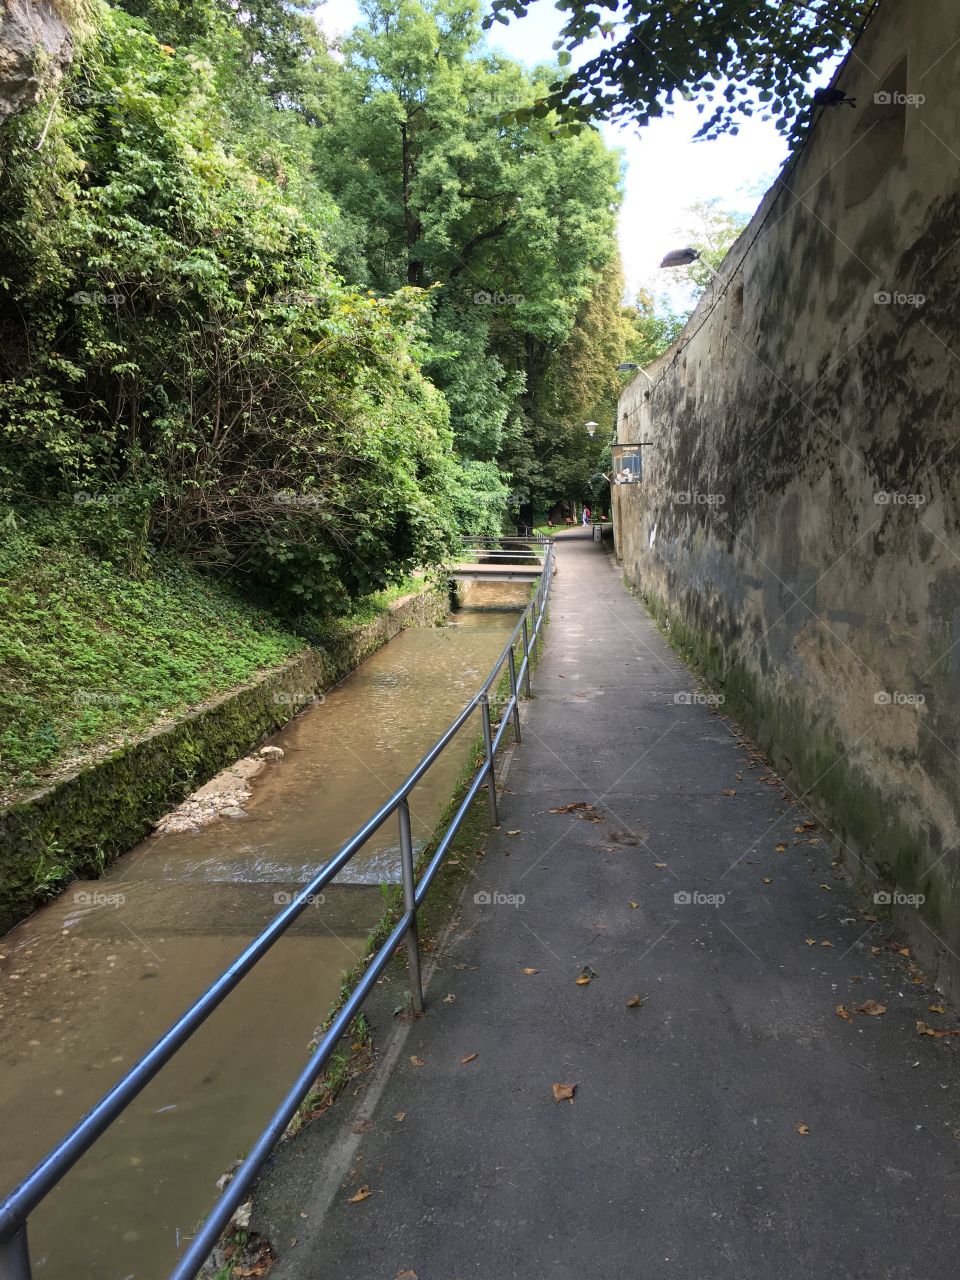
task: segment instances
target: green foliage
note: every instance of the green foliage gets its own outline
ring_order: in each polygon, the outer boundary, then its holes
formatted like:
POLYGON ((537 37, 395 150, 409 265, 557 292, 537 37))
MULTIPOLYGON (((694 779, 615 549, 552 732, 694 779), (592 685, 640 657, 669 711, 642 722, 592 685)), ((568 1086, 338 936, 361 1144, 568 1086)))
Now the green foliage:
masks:
POLYGON ((37 152, 44 111, 29 113, 6 124, 8 161, 0 182, 0 403, 0 486, 10 497, 93 494, 87 519, 101 524, 102 542, 136 561, 150 542, 175 549, 267 588, 287 607, 334 611, 443 554, 454 537, 452 507, 456 477, 445 402, 418 371, 414 338, 423 302, 408 290, 380 298, 344 284, 329 266, 323 238, 324 205, 302 212, 279 183, 260 176, 224 145, 225 116, 214 63, 164 44, 120 11, 104 8, 99 35, 86 45, 74 82, 37 152))
MULTIPOLYGON (((677 338, 685 325, 688 315, 675 313, 668 304, 655 302, 651 294, 641 290, 634 305, 624 309, 624 318, 628 334, 626 359, 642 368, 652 363, 668 349, 677 338)), ((631 371, 627 376, 633 376, 631 371)))
MULTIPOLYGON (((799 134, 811 114, 809 81, 824 64, 845 49, 876 0, 785 0, 781 3, 757 3, 753 0, 689 0, 681 4, 660 0, 627 0, 620 6, 609 0, 558 0, 568 17, 557 44, 561 70, 587 41, 602 39, 604 46, 573 71, 562 71, 535 105, 534 111, 558 111, 574 126, 592 118, 631 118, 642 124, 668 111, 676 96, 696 100, 699 112, 708 114, 699 135, 712 138, 722 132, 737 133, 740 118, 757 114, 774 118, 780 132, 799 134)), ((527 15, 532 0, 495 0, 484 26, 527 15)))
MULTIPOLYGON (((557 441, 574 430, 552 378, 615 258, 615 220, 620 198, 620 162, 593 129, 565 135, 548 114, 521 111, 545 91, 550 69, 529 73, 507 59, 486 53, 480 43, 479 7, 472 0, 366 0, 366 23, 347 40, 336 115, 316 139, 315 160, 362 248, 367 280, 378 289, 438 285, 426 334, 427 371, 449 402, 457 452, 474 463, 498 461, 512 486, 510 509, 517 515, 533 500, 550 505, 578 485, 585 469, 554 466, 557 441)), ((487 508, 506 499, 502 484, 483 483, 482 508, 476 507, 477 480, 493 473, 464 465, 457 511, 470 532, 490 531, 500 518, 487 508)), ((597 405, 611 384, 607 368, 582 400, 597 405)), ((355 261, 356 244, 337 258, 344 271, 355 261)))
POLYGON ((261 668, 277 665, 305 646, 303 638, 287 630, 267 608, 258 609, 227 586, 188 569, 181 560, 162 554, 141 578, 132 578, 120 567, 90 555, 85 545, 86 531, 75 507, 54 505, 27 513, 3 510, 0 563, 0 785, 35 780, 72 755, 141 729, 250 678, 261 668))
POLYGON ((748 223, 748 219, 740 214, 723 209, 717 199, 696 202, 687 211, 690 217, 688 240, 690 246, 698 250, 700 254, 699 260, 685 267, 672 269, 688 278, 699 294, 707 287, 713 277, 713 272, 719 268, 728 252, 748 223))

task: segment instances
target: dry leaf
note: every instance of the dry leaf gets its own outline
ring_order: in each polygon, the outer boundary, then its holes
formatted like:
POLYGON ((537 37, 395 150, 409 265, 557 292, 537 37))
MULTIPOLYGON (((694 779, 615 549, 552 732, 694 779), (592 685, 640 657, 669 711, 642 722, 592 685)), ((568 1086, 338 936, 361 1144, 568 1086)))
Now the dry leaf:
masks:
POLYGON ((629 1008, 634 1008, 642 1006, 642 999, 637 995, 632 995, 626 1002, 626 1006, 629 1008))
POLYGON ((415 1055, 411 1055, 410 1060, 411 1064, 415 1067, 421 1067, 425 1064, 425 1060, 415 1055))
POLYGON ((834 944, 828 940, 824 940, 819 944, 823 947, 834 948, 834 944))
POLYGON ((629 907, 632 909, 639 909, 639 902, 631 900, 629 903, 629 907))
POLYGON ((850 1013, 843 1004, 836 1007, 835 1012, 837 1016, 847 1021, 852 1021, 850 1013))
POLYGON ((561 813, 563 814, 577 811, 590 810, 593 806, 587 802, 583 801, 579 802, 574 802, 555 808, 550 809, 549 812, 554 813, 561 813))
POLYGON ((772 879, 768 877, 764 877, 763 879, 763 883, 767 885, 768 885, 772 883, 772 879))
POLYGON ((831 891, 831 886, 827 884, 823 883, 819 887, 824 890, 831 891))
POLYGON ((784 844, 776 844, 775 848, 777 852, 786 852, 788 847, 784 844))
POLYGON ((444 1003, 451 1003, 455 1002, 457 998, 455 994, 449 993, 444 998, 444 1003))
POLYGON ((946 1013, 945 1006, 938 1004, 928 1004, 928 1010, 935 1013, 940 1014, 946 1013))
POLYGON ((530 967, 525 967, 522 972, 527 975, 536 975, 539 971, 538 969, 530 967))
POLYGON ((521 834, 521 829, 516 829, 514 830, 509 830, 505 833, 509 836, 515 836, 521 834))
POLYGON ((663 869, 667 867, 667 863, 658 862, 653 865, 657 868, 663 869))
POLYGON ((347 1202, 352 1204, 361 1202, 373 1194, 369 1185, 363 1184, 354 1195, 348 1198, 347 1202))
POLYGON ((591 978, 585 974, 581 974, 575 981, 575 985, 589 985, 591 981, 591 978))
POLYGON ((473 1061, 478 1057, 478 1053, 474 1052, 474 1053, 469 1054, 460 1059, 460 1064, 465 1065, 473 1061))
POLYGON ((573 1102, 576 1084, 563 1084, 553 1083, 552 1090, 555 1101, 558 1103, 565 1100, 573 1102))
POLYGON ((404 1270, 398 1271, 395 1280, 419 1280, 416 1272, 409 1269, 404 1270))
POLYGON ((736 790, 732 789, 725 789, 721 792, 724 796, 731 797, 737 795, 736 790))
POLYGON ((403 1122, 405 1119, 406 1113, 403 1111, 399 1111, 393 1115, 396 1122, 403 1122))
POLYGON ((922 1020, 917 1020, 916 1025, 917 1034, 939 1038, 953 1037, 960 1036, 960 1030, 947 1030, 931 1028, 922 1020))
POLYGON ((809 1128, 806 1124, 802 1123, 798 1123, 795 1127, 797 1133, 802 1136, 806 1136, 810 1133, 809 1128))
POLYGON ((805 945, 810 946, 816 945, 816 939, 807 937, 809 938, 805 938, 805 945))
POLYGON ((855 1012, 869 1016, 879 1016, 883 1014, 887 1011, 887 1007, 872 999, 870 999, 855 1007, 855 1012))

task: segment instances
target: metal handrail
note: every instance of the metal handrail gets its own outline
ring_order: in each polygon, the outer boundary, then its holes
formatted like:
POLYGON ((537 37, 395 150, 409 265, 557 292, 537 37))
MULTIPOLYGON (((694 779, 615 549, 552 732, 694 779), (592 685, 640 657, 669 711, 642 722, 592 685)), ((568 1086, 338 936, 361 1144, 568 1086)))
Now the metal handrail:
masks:
POLYGON ((517 743, 521 740, 519 710, 520 691, 530 696, 530 662, 541 636, 554 568, 553 540, 547 540, 544 567, 533 596, 483 686, 419 762, 396 791, 340 849, 152 1047, 74 1127, 0 1205, 0 1280, 30 1280, 31 1268, 26 1230, 29 1215, 301 914, 315 897, 395 811, 399 817, 404 913, 376 954, 267 1124, 167 1280, 193 1280, 249 1190, 258 1173, 400 942, 406 938, 412 1005, 418 1013, 423 1008, 416 912, 478 792, 486 782, 493 824, 498 825, 494 756, 511 722, 517 743), (477 709, 481 709, 485 757, 420 879, 416 882, 409 810, 409 793, 477 709), (489 697, 507 665, 511 689, 494 733, 489 697), (514 647, 521 637, 522 659, 517 668, 514 647))

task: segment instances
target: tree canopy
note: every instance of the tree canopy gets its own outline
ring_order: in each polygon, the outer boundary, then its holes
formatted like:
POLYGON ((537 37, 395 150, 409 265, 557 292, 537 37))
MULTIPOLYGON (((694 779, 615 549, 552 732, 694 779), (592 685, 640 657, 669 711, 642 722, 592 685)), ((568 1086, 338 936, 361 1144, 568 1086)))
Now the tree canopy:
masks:
MULTIPOLYGON (((705 117, 699 136, 712 137, 726 131, 736 133, 740 118, 758 113, 774 118, 779 131, 799 133, 808 107, 810 78, 831 58, 842 53, 874 4, 874 0, 680 0, 557 0, 567 17, 556 47, 563 74, 551 82, 548 92, 534 104, 534 111, 561 112, 569 122, 603 118, 628 118, 643 124, 668 110, 676 97, 693 99, 705 117), (573 68, 573 57, 590 40, 604 45, 573 68)), ((486 26, 526 15, 533 0, 494 0, 486 26)))

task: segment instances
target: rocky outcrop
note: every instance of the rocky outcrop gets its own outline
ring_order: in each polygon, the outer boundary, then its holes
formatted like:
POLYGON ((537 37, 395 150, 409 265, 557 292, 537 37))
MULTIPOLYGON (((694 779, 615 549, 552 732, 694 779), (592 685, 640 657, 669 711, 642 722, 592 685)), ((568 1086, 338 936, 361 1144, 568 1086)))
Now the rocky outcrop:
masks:
POLYGON ((72 61, 74 45, 70 28, 56 5, 49 0, 0 0, 0 123, 10 115, 32 105, 57 84, 72 61))

